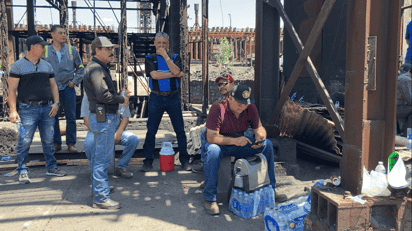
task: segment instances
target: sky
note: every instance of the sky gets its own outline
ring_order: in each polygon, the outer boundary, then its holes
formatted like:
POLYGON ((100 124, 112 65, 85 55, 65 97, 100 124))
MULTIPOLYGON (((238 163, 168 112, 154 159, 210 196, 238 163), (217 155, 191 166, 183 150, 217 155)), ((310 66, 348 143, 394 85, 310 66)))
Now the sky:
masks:
MULTIPOLYGON (((230 26, 238 28, 255 28, 255 0, 209 0, 209 27, 228 27, 230 26)), ((43 24, 55 24, 59 23, 59 12, 53 8, 49 9, 41 8, 36 9, 35 19, 36 23, 43 24)), ((76 21, 81 24, 86 25, 93 25, 94 21, 92 15, 92 11, 88 9, 77 9, 76 13, 77 17, 76 21)), ((189 6, 188 13, 189 18, 188 22, 188 26, 191 27, 195 24, 195 17, 194 4, 199 4, 199 23, 201 26, 201 12, 202 0, 186 0, 189 6)), ((119 26, 116 18, 111 10, 95 10, 102 19, 105 26, 119 26)), ((137 11, 127 11, 128 25, 128 31, 131 32, 137 28, 137 11)), ((23 7, 14 7, 14 24, 17 24, 27 9, 23 7)), ((109 3, 106 1, 96 1, 96 7, 109 7, 109 3)), ((26 0, 13 0, 13 5, 26 5, 26 0)), ((137 3, 133 2, 127 2, 127 8, 137 8, 137 3)), ((119 1, 110 1, 112 7, 120 8, 120 5, 119 1)), ((35 0, 37 5, 50 5, 44 0, 35 0)), ((84 0, 76 0, 78 6, 87 6, 84 0)), ((71 9, 69 9, 69 23, 72 24, 73 20, 73 15, 71 9)), ((116 10, 115 14, 120 21, 120 10, 116 10)), ((20 23, 26 24, 26 17, 24 16, 20 23)), ((93 0, 87 0, 91 5, 93 4, 93 0)), ((72 0, 69 0, 69 7, 71 5, 72 0)), ((96 21, 96 25, 100 25, 98 21, 96 21)))

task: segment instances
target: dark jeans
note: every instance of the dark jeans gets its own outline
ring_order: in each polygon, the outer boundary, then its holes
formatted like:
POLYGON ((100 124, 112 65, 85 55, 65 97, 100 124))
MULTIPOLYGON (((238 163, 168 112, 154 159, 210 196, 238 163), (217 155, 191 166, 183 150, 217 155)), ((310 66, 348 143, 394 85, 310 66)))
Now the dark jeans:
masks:
MULTIPOLYGON (((74 88, 66 87, 63 91, 59 91, 59 95, 61 106, 65 110, 66 124, 66 145, 76 145, 76 94, 74 88)), ((54 144, 62 145, 59 123, 58 117, 56 114, 55 119, 55 123, 54 130, 55 128, 54 139, 54 144)))
POLYGON ((20 133, 19 137, 18 144, 16 149, 18 165, 17 170, 19 174, 27 174, 28 170, 26 163, 28 154, 33 137, 36 130, 38 127, 40 135, 43 149, 46 161, 46 166, 47 170, 51 170, 57 167, 56 162, 54 155, 53 137, 54 131, 54 118, 50 118, 49 115, 51 109, 52 101, 47 105, 41 106, 22 103, 19 104, 19 113, 23 126, 26 131, 24 139, 20 133))
POLYGON ((183 164, 189 160, 189 156, 187 150, 187 140, 184 128, 184 125, 181 107, 180 95, 177 93, 167 96, 162 96, 151 92, 148 105, 148 112, 147 131, 144 146, 143 146, 145 157, 144 163, 152 164, 153 160, 153 153, 155 146, 155 137, 157 132, 163 115, 165 111, 168 113, 178 140, 179 158, 181 163, 183 164))
POLYGON ((397 105, 396 118, 397 119, 406 119, 405 124, 402 130, 404 138, 405 137, 406 137, 407 132, 407 128, 411 128, 412 126, 412 106, 410 105, 397 105))

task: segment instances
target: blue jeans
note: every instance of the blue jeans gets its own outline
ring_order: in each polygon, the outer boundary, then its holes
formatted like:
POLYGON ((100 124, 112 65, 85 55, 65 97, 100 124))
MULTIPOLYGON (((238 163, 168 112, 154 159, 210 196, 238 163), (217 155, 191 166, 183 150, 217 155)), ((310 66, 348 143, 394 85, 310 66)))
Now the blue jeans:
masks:
MULTIPOLYGON (((126 169, 130 160, 134 153, 139 143, 139 139, 138 139, 137 135, 129 131, 125 130, 121 135, 121 139, 118 145, 123 145, 124 149, 121 156, 120 157, 117 162, 117 168, 124 169, 126 169)), ((84 143, 85 153, 90 162, 89 163, 90 168, 92 169, 93 163, 91 157, 93 155, 91 154, 95 152, 94 140, 95 136, 94 135, 90 130, 86 136, 84 143)))
MULTIPOLYGON (((233 156, 237 158, 245 158, 254 155, 258 153, 262 153, 266 157, 268 164, 268 173, 271 185, 275 190, 276 184, 274 164, 274 154, 273 145, 271 141, 267 139, 264 141, 263 146, 257 149, 252 148, 250 143, 244 146, 224 145, 210 144, 205 138, 203 133, 201 137, 202 143, 202 158, 204 163, 203 168, 203 172, 205 180, 204 195, 204 199, 208 201, 216 201, 217 188, 218 182, 218 173, 220 164, 220 160, 224 157, 229 156, 233 156)), ((253 143, 256 140, 253 137, 247 136, 253 143)))
MULTIPOLYGON (((61 106, 65 109, 66 127, 66 145, 76 145, 76 93, 74 88, 66 87, 63 91, 59 91, 59 95, 61 106)), ((55 120, 56 120, 54 128, 55 129, 54 140, 54 144, 60 145, 62 144, 59 123, 58 116, 55 116, 55 120)))
POLYGON ((19 174, 28 174, 28 168, 26 164, 28 154, 36 128, 38 128, 40 133, 43 150, 45 156, 46 162, 46 166, 47 170, 51 170, 57 167, 56 162, 54 155, 53 134, 54 136, 54 125, 55 119, 49 117, 49 113, 51 109, 52 101, 50 101, 48 105, 40 106, 21 103, 19 105, 19 115, 24 128, 26 131, 25 138, 22 138, 20 134, 19 137, 18 144, 16 149, 18 166, 17 170, 19 174))
POLYGON ((102 203, 106 202, 110 200, 109 194, 110 192, 110 188, 108 178, 108 168, 111 162, 113 157, 114 145, 114 136, 116 131, 117 119, 117 114, 106 114, 106 122, 96 122, 96 113, 91 113, 89 119, 89 124, 92 131, 94 135, 94 152, 92 152, 90 158, 92 165, 91 167, 92 171, 92 189, 94 198, 94 202, 98 203, 102 203))
POLYGON ((158 95, 151 92, 148 105, 148 113, 147 130, 145 142, 144 146, 143 146, 145 157, 144 163, 152 164, 153 160, 153 153, 155 146, 155 136, 158 130, 163 114, 165 111, 168 113, 178 140, 179 160, 183 164, 189 160, 189 156, 187 150, 187 140, 184 128, 184 125, 181 107, 180 97, 178 93, 172 94, 174 95, 164 96, 158 95))

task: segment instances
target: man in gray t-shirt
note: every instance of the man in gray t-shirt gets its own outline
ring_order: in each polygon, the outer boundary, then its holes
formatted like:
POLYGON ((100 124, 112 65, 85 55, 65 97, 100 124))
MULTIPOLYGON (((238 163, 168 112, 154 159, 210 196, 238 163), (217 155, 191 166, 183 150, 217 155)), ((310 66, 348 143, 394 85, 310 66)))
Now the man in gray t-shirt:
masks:
MULTIPOLYGON (((118 158, 115 174, 124 178, 128 179, 132 177, 132 173, 127 172, 127 168, 128 164, 138 145, 139 141, 137 135, 127 130, 126 129, 128 123, 131 116, 130 112, 127 107, 123 116, 120 112, 121 105, 119 105, 119 109, 117 112, 118 120, 117 129, 115 135, 115 144, 121 145, 125 146, 121 156, 118 158)), ((95 150, 94 139, 94 135, 91 131, 89 124, 88 119, 90 115, 89 106, 89 102, 86 94, 85 94, 82 101, 81 109, 81 113, 80 117, 82 117, 86 126, 87 126, 89 130, 84 142, 85 153, 90 162, 90 166, 92 166, 93 160, 91 160, 91 155, 95 150)))

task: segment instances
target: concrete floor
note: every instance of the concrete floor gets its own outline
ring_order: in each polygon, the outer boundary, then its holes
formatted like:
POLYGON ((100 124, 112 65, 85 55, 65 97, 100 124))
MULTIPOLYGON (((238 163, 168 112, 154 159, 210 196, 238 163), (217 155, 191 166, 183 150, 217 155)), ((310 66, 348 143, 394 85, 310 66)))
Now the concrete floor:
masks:
POLYGON ((110 195, 112 199, 121 203, 121 209, 117 211, 110 211, 92 208, 90 173, 88 166, 59 166, 69 174, 64 177, 53 177, 45 175, 46 169, 42 167, 30 168, 29 175, 32 183, 21 186, 18 182, 18 176, 8 177, 3 176, 9 171, 0 171, 0 192, 1 196, 0 205, 0 230, 154 230, 264 230, 264 223, 262 215, 248 220, 243 219, 230 212, 223 194, 218 196, 221 214, 216 216, 207 215, 204 211, 203 204, 203 194, 196 194, 204 175, 180 170, 180 166, 176 166, 175 170, 171 172, 160 172, 158 160, 156 159, 152 171, 145 173, 138 171, 139 166, 129 166, 129 170, 135 175, 132 179, 115 178, 109 175, 109 183, 115 187, 115 192, 110 195))

